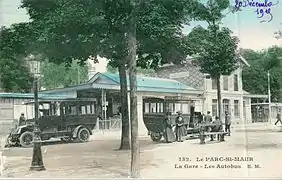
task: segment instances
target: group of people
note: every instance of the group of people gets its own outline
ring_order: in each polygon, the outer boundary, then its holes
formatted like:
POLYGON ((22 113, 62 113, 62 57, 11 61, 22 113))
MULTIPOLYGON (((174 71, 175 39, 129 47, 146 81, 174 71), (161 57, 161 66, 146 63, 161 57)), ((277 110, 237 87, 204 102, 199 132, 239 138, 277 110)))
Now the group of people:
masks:
MULTIPOLYGON (((167 143, 171 143, 175 141, 179 142, 183 142, 183 138, 186 134, 186 129, 184 121, 184 119, 181 112, 179 111, 175 120, 175 125, 172 123, 171 116, 171 112, 167 112, 166 114, 166 118, 164 120, 164 134, 165 142, 167 143), (175 127, 175 131, 173 131, 173 130, 174 125, 175 127)), ((213 132, 218 132, 223 130, 223 124, 219 118, 220 117, 216 116, 214 122, 209 110, 202 120, 199 121, 202 123, 207 123, 216 124, 212 126, 210 126, 210 131, 213 132)), ((225 132, 228 132, 229 137, 231 132, 230 130, 231 124, 231 119, 229 114, 226 110, 224 118, 225 120, 225 132)), ((211 136, 211 141, 213 141, 214 136, 211 136)))
POLYGON ((186 132, 185 134, 186 127, 185 129, 184 119, 181 112, 177 112, 177 116, 175 120, 175 132, 174 134, 173 127, 174 126, 171 120, 171 112, 167 112, 166 114, 166 118, 164 120, 164 136, 165 140, 167 143, 171 143, 175 141, 179 142, 183 142, 182 137, 185 136, 186 132))

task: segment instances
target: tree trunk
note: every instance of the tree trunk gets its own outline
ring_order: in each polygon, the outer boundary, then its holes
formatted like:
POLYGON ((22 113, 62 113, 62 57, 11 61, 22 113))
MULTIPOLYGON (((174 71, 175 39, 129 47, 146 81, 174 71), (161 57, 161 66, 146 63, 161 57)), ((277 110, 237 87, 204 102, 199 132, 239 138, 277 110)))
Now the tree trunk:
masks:
POLYGON ((130 25, 128 29, 128 39, 129 59, 128 63, 129 67, 129 71, 130 89, 130 113, 131 135, 131 177, 134 178, 139 178, 140 174, 139 172, 140 168, 139 166, 140 154, 139 144, 138 133, 138 128, 137 107, 137 92, 136 71, 136 51, 137 47, 136 36, 136 10, 135 1, 137 0, 132 0, 131 2, 133 6, 133 9, 130 20, 130 25))
POLYGON ((122 130, 121 139, 120 150, 126 150, 130 149, 129 134, 129 122, 128 103, 127 86, 126 69, 125 64, 122 64, 118 67, 120 79, 120 93, 121 105, 122 123, 122 130))
POLYGON ((221 87, 220 80, 220 76, 219 74, 216 78, 217 88, 217 98, 218 104, 217 102, 218 106, 218 116, 221 121, 222 121, 222 115, 221 117, 222 113, 222 103, 221 98, 222 100, 221 95, 221 87))

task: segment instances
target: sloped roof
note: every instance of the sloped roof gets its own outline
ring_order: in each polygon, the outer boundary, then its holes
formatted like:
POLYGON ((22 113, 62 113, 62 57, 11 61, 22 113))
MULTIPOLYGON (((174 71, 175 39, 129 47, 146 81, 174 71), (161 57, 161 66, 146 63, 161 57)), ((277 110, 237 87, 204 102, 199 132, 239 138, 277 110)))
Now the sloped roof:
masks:
MULTIPOLYGON (((188 86, 182 83, 175 80, 159 78, 149 77, 143 76, 138 76, 136 77, 137 81, 137 88, 141 90, 140 88, 144 89, 147 88, 159 88, 170 89, 189 90, 196 90, 195 88, 188 86)), ((107 72, 105 73, 100 73, 112 80, 119 84, 120 82, 119 74, 115 74, 107 72)), ((127 83, 129 86, 129 78, 127 75, 127 83)))
MULTIPOLYGON (((175 80, 159 78, 147 77, 137 76, 137 91, 157 92, 172 93, 183 93, 186 91, 192 91, 197 93, 197 89, 194 88, 186 85, 175 80)), ((42 92, 46 93, 50 93, 54 94, 59 93, 70 91, 76 91, 80 90, 93 88, 96 89, 106 89, 119 90, 120 88, 120 81, 119 74, 118 74, 107 72, 102 73, 98 72, 86 83, 77 85, 75 86, 64 88, 55 89, 42 91, 42 92), (103 81, 101 83, 101 79, 102 77, 103 81)), ((128 89, 129 87, 129 78, 127 75, 127 79, 128 89)))
MULTIPOLYGON (((32 99, 34 98, 34 94, 32 93, 0 93, 0 98, 11 98, 28 99, 32 99)), ((38 96, 39 99, 53 100, 64 99, 71 98, 71 96, 63 95, 51 94, 51 95, 49 94, 39 93, 38 96)))

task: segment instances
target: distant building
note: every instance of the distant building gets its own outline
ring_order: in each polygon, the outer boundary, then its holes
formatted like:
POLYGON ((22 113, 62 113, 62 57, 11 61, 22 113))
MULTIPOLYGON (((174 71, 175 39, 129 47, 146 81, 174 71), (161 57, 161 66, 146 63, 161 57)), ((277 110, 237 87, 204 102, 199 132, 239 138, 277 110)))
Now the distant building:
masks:
MULTIPOLYGON (((201 104, 196 104, 195 111, 199 111, 205 113, 209 110, 213 116, 218 115, 217 100, 217 87, 215 79, 210 78, 208 74, 204 74, 200 72, 199 68, 192 64, 191 61, 185 64, 178 65, 168 64, 161 67, 157 70, 155 76, 165 78, 176 80, 184 84, 192 87, 203 92, 201 96, 205 99, 201 104)), ((247 93, 243 90, 242 81, 242 66, 250 66, 243 57, 239 63, 240 67, 230 75, 221 77, 221 85, 223 112, 228 111, 231 115, 234 123, 247 123, 252 122, 251 107, 251 97, 248 97, 249 93, 247 93)))

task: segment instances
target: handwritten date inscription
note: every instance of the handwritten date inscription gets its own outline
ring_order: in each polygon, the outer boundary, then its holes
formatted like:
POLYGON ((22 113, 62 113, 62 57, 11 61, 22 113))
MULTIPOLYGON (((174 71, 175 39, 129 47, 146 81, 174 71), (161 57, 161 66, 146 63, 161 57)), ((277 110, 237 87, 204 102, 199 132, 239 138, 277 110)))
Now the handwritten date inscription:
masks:
POLYGON ((280 2, 274 3, 268 0, 261 1, 247 0, 235 0, 235 8, 238 9, 242 8, 243 7, 249 7, 256 8, 255 12, 256 12, 258 18, 262 18, 266 16, 267 15, 269 16, 269 20, 268 21, 264 20, 260 21, 263 22, 268 22, 272 21, 273 17, 272 13, 271 12, 271 7, 272 7, 278 4, 280 2))

